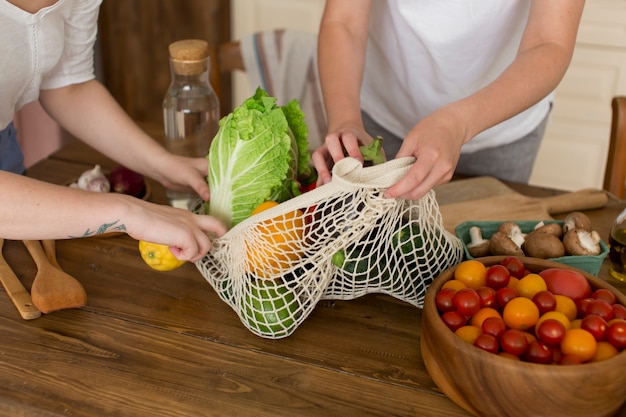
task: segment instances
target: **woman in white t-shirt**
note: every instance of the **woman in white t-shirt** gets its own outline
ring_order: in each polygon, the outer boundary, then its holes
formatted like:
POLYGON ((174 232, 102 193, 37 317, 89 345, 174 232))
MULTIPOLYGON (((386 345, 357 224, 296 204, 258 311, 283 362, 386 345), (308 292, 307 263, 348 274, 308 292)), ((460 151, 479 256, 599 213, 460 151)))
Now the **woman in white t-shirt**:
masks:
POLYGON ((320 79, 328 121, 328 133, 324 145, 312 155, 322 182, 330 181, 329 168, 346 154, 360 159, 358 145, 370 142, 375 135, 382 135, 387 158, 413 156, 416 162, 405 177, 387 191, 386 196, 417 199, 434 187, 450 180, 455 172, 473 175, 492 175, 509 181, 524 182, 528 181, 551 108, 554 90, 568 69, 585 0, 327 0, 320 29, 318 51, 320 79))
POLYGON ((225 232, 224 226, 213 218, 115 193, 95 193, 49 184, 20 175, 24 169, 12 122, 14 113, 27 103, 39 100, 46 111, 67 131, 118 162, 154 179, 171 188, 192 188, 206 200, 210 197, 206 178, 208 168, 206 158, 184 158, 169 153, 137 127, 94 76, 93 49, 97 32, 97 20, 101 0, 0 0, 0 42, 3 58, 0 62, 0 89, 2 96, 0 103, 0 196, 0 237, 8 239, 58 239, 85 235, 87 231, 102 230, 103 226, 111 224, 136 239, 169 245, 178 259, 195 261, 210 249, 209 231, 220 235, 225 232))

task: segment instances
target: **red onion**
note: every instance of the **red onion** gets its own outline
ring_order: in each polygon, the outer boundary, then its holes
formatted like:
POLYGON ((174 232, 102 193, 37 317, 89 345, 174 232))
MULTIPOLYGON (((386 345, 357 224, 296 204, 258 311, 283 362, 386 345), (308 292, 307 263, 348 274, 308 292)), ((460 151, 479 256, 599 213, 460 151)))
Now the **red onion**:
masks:
POLYGON ((143 176, 123 166, 119 165, 110 172, 107 177, 111 186, 111 191, 131 195, 140 198, 144 196, 146 189, 145 180, 143 176))

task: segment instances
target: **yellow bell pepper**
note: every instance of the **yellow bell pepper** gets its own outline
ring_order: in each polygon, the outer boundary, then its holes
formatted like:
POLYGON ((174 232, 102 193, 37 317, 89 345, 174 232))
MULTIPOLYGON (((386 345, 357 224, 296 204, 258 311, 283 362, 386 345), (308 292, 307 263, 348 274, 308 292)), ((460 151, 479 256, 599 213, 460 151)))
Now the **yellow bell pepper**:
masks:
POLYGON ((139 241, 139 249, 141 256, 145 263, 153 269, 160 271, 169 271, 177 268, 186 263, 186 261, 178 260, 172 253, 167 245, 151 243, 144 241, 139 241))

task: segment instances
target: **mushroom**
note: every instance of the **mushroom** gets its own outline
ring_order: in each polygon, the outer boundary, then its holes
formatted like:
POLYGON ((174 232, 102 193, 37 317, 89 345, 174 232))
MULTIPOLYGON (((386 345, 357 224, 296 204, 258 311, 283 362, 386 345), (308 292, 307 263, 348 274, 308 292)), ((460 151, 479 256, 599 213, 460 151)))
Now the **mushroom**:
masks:
POLYGON ((579 211, 570 213, 564 218, 563 229, 563 233, 566 234, 569 230, 576 229, 583 229, 591 232, 591 222, 587 215, 579 211))
MULTIPOLYGON (((535 227, 533 231, 529 234, 540 233, 546 233, 551 234, 555 236, 559 239, 561 239, 563 235, 563 229, 561 225, 557 223, 549 223, 547 224, 541 221, 535 227)), ((527 235, 526 239, 529 237, 527 235)))
POLYGON ((522 248, 527 256, 544 259, 553 258, 557 258, 565 256, 566 251, 563 242, 556 235, 549 233, 545 233, 535 230, 527 236, 522 248))
POLYGON ((524 256, 524 253, 519 245, 515 242, 505 233, 501 231, 497 231, 489 238, 489 249, 492 255, 503 255, 524 256))
POLYGON ((598 255, 601 253, 600 238, 599 234, 595 231, 590 231, 579 228, 568 230, 563 239, 563 243, 567 254, 572 255, 598 255))
POLYGON ((489 247, 489 240, 483 239, 481 229, 477 226, 473 226, 469 228, 470 241, 466 246, 470 255, 475 258, 487 256, 490 252, 489 247))
POLYGON ((498 231, 503 233, 510 239, 519 247, 524 243, 525 237, 520 228, 518 224, 512 221, 503 222, 499 227, 498 231))

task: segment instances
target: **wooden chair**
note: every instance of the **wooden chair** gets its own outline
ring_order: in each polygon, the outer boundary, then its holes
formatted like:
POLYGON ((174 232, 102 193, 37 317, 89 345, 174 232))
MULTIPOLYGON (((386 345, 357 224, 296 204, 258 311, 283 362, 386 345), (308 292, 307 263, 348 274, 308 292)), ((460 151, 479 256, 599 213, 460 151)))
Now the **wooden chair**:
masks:
POLYGON ((237 40, 220 44, 218 48, 218 67, 220 73, 227 73, 236 70, 246 71, 244 65, 239 42, 237 40))
POLYGON ((612 121, 608 155, 605 173, 604 184, 604 189, 610 192, 621 199, 626 198, 626 96, 615 96, 612 101, 612 121))

